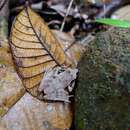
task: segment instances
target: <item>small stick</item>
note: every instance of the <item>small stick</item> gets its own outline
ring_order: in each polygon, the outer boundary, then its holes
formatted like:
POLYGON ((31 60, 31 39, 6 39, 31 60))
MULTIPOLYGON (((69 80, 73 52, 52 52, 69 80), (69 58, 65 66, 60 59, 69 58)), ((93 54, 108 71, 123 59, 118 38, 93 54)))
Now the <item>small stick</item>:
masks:
POLYGON ((6 2, 8 2, 8 0, 4 0, 2 1, 1 2, 0 9, 1 11, 4 6, 5 6, 6 2))
POLYGON ((106 4, 103 5, 104 17, 103 15, 104 19, 106 16, 105 16, 106 4))
POLYGON ((67 17, 69 13, 72 6, 74 0, 71 0, 68 7, 66 14, 63 21, 61 26, 60 31, 63 31, 66 20, 67 17))

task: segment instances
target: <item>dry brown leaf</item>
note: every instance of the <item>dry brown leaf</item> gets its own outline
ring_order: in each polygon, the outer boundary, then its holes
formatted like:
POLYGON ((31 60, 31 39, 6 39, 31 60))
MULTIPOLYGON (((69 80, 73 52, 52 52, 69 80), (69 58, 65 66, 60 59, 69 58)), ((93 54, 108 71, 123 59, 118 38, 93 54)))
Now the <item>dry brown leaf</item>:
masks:
POLYGON ((16 67, 25 87, 32 95, 37 97, 40 98, 37 89, 43 77, 45 71, 51 68, 53 68, 57 66, 63 66, 63 65, 67 66, 71 66, 73 64, 72 63, 69 58, 65 53, 61 45, 51 32, 47 25, 46 24, 41 17, 28 7, 27 7, 17 16, 13 24, 13 25, 10 38, 10 44, 16 66, 16 67))
POLYGON ((65 50, 67 55, 69 56, 67 57, 71 57, 70 58, 75 64, 76 67, 77 65, 80 60, 82 56, 85 51, 85 47, 80 44, 76 43, 78 44, 73 44, 71 45, 65 50))

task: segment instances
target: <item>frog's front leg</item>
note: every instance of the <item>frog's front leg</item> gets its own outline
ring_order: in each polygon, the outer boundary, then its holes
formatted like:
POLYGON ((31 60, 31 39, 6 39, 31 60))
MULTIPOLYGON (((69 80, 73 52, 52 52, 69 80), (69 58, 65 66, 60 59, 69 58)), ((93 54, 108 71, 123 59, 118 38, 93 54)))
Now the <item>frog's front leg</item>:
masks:
POLYGON ((75 81, 74 81, 69 85, 67 87, 69 92, 72 92, 74 88, 75 85, 75 81))

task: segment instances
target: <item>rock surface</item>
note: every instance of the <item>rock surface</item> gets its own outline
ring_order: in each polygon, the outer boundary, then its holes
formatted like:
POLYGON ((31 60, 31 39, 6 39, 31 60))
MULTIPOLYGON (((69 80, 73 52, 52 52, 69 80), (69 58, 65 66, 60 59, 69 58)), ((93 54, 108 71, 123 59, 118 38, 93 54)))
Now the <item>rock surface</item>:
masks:
POLYGON ((88 48, 79 65, 79 79, 77 85, 75 102, 76 102, 75 122, 76 130, 130 130, 130 115, 129 111, 130 95, 130 33, 128 30, 120 29, 115 28, 109 31, 98 34, 96 39, 88 48))

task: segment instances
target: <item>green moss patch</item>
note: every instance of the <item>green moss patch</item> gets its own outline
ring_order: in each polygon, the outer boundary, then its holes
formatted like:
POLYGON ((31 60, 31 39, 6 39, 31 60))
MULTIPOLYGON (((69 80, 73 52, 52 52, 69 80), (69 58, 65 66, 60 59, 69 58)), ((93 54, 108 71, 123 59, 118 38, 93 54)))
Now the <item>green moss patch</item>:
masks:
POLYGON ((75 115, 75 122, 76 130, 130 130, 130 93, 130 33, 128 30, 120 29, 116 29, 98 34, 96 39, 88 48, 85 54, 80 62, 78 66, 79 68, 79 77, 77 85, 75 100, 75 106, 76 110, 75 115))

